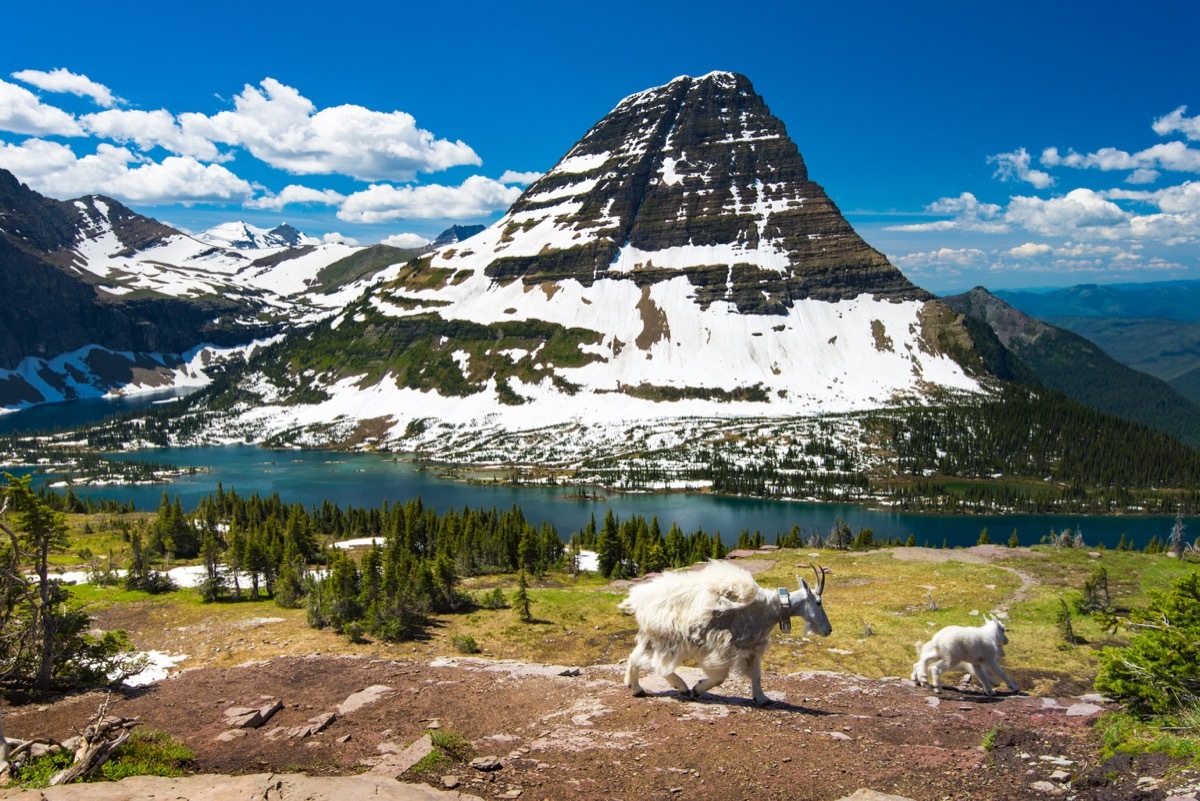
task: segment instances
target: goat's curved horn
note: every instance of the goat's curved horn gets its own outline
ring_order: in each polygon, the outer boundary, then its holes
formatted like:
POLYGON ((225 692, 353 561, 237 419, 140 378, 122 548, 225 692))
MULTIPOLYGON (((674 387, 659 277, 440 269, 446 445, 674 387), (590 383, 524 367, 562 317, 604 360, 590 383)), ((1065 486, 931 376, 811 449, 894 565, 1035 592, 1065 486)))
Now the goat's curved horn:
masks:
POLYGON ((816 595, 822 595, 824 588, 826 575, 824 570, 813 563, 812 567, 816 575, 817 582, 816 595))

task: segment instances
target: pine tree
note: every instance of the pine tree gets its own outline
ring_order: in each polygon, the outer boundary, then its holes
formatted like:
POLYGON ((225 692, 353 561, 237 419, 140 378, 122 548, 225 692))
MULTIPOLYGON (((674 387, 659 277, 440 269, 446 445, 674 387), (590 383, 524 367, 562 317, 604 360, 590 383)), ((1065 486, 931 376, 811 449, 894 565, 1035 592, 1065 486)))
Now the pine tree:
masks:
POLYGON ((1018 530, 1014 528, 1010 537, 1007 544, 1009 548, 1015 548, 1020 547, 1020 542, 1018 534, 1018 530))
POLYGON ((513 605, 517 612, 519 620, 524 623, 531 623, 533 619, 531 608, 531 602, 528 593, 528 583, 525 571, 523 569, 519 571, 518 586, 514 599, 513 605))
POLYGON ((984 526, 980 533, 977 541, 977 545, 986 545, 991 544, 988 528, 984 526))

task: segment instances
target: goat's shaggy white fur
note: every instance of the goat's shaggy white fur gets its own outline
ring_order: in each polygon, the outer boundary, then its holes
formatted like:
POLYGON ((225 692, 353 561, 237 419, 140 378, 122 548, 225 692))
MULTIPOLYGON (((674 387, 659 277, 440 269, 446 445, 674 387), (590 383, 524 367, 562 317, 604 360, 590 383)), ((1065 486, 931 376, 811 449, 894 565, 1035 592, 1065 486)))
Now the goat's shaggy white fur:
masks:
MULTIPOLYGON (((723 683, 732 669, 750 678, 754 701, 761 706, 770 702, 761 687, 761 660, 770 640, 771 631, 781 620, 781 598, 776 592, 761 587, 747 571, 727 562, 711 562, 701 570, 669 572, 633 587, 619 608, 635 616, 639 627, 636 644, 629 658, 625 682, 638 696, 644 694, 637 677, 642 667, 653 669, 681 693, 697 696, 723 683), (683 662, 696 664, 707 676, 690 689, 674 671, 683 662)), ((805 618, 805 633, 813 631, 826 637, 832 629, 821 605, 820 595, 801 579, 801 588, 791 595, 788 614, 805 618)))
POLYGON ((918 686, 927 680, 935 692, 939 691, 941 676, 945 671, 964 670, 978 680, 987 695, 994 695, 993 683, 1002 679, 1013 692, 1019 692, 1016 685, 1000 666, 998 661, 1005 653, 1003 647, 1008 641, 1003 622, 989 615, 980 626, 970 627, 952 625, 942 628, 926 643, 917 642, 918 661, 913 666, 912 679, 918 686))

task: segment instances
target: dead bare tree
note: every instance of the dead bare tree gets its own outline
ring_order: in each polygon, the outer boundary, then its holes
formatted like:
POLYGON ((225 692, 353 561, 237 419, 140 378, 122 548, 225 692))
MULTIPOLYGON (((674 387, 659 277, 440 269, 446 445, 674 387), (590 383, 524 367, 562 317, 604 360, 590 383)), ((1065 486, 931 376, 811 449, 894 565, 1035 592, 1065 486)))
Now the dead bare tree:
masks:
POLYGON ((76 746, 73 764, 51 777, 49 781, 50 786, 68 783, 77 779, 88 776, 97 771, 124 742, 133 734, 133 730, 140 722, 135 718, 114 717, 107 714, 112 695, 108 694, 89 724, 79 734, 78 742, 76 746))

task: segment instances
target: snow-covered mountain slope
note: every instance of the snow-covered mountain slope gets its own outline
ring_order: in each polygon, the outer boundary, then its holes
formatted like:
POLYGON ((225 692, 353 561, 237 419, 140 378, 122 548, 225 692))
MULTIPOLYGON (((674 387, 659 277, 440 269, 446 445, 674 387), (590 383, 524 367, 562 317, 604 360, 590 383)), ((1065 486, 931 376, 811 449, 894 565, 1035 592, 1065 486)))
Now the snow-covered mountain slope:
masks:
POLYGON ((912 284, 855 233, 820 186, 810 181, 797 148, 743 76, 715 73, 699 78, 683 78, 623 100, 489 229, 402 266, 389 267, 366 296, 312 331, 277 347, 240 377, 235 420, 226 416, 210 435, 319 444, 331 441, 432 449, 462 434, 482 453, 484 439, 520 431, 527 441, 565 450, 601 426, 615 426, 696 418, 777 418, 853 412, 925 400, 935 392, 980 392, 979 363, 961 317, 912 284))
POLYGON ((194 238, 206 243, 240 251, 251 250, 259 250, 320 245, 322 240, 304 234, 286 223, 280 225, 272 229, 263 229, 241 221, 236 221, 219 225, 194 235, 194 238))
POLYGON ((407 261, 418 252, 380 246, 365 248, 321 243, 285 225, 267 232, 238 223, 213 229, 232 234, 236 228, 252 238, 246 243, 220 245, 194 238, 136 213, 111 198, 90 196, 68 201, 45 199, 0 169, 0 286, 5 286, 11 314, 0 317, 0 410, 112 392, 132 392, 163 381, 187 384, 195 371, 188 355, 208 348, 237 349, 330 316, 363 292, 387 264, 407 261))

